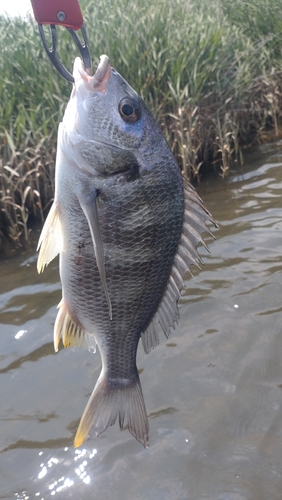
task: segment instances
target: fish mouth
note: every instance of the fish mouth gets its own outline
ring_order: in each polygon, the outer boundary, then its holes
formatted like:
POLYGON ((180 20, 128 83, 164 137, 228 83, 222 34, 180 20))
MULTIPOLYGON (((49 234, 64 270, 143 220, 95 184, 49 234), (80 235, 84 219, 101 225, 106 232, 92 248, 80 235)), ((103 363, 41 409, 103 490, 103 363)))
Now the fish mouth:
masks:
POLYGON ((101 55, 99 64, 95 73, 92 78, 92 84, 94 89, 101 92, 105 92, 107 83, 109 79, 111 71, 111 67, 109 61, 109 57, 104 54, 102 55, 101 55))
POLYGON ((76 58, 74 66, 74 75, 75 83, 78 79, 82 79, 87 86, 89 90, 105 93, 108 81, 110 77, 111 71, 111 67, 108 56, 104 54, 100 56, 100 61, 95 73, 93 76, 89 75, 87 71, 83 67, 81 59, 76 58))

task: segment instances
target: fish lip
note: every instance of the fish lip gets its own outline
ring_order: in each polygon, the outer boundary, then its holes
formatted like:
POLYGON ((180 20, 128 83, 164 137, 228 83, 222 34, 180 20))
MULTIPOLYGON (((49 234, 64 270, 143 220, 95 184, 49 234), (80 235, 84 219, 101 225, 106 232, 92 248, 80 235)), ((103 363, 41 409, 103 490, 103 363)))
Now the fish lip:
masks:
POLYGON ((95 73, 92 78, 93 84, 93 88, 96 90, 103 91, 101 88, 108 84, 107 83, 109 79, 111 71, 111 67, 109 61, 109 57, 104 54, 100 56, 100 61, 95 73))
POLYGON ((100 56, 100 61, 96 70, 93 76, 89 75, 87 71, 83 67, 82 62, 80 58, 76 58, 74 66, 74 76, 75 82, 79 79, 83 80, 89 90, 99 92, 105 93, 106 89, 111 73, 112 68, 111 68, 108 56, 104 54, 100 56))

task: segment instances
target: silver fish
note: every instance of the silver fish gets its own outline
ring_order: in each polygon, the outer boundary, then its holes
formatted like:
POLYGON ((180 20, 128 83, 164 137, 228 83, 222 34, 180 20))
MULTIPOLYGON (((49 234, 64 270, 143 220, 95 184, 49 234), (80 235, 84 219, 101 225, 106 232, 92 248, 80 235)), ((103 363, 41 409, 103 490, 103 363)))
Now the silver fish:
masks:
POLYGON ((207 248, 201 236, 202 231, 212 234, 206 225, 206 221, 215 222, 192 186, 183 179, 178 166, 152 115, 140 97, 110 65, 107 56, 103 55, 95 75, 89 76, 84 70, 80 59, 75 60, 73 73, 75 81, 70 99, 62 122, 59 126, 54 201, 40 236, 38 266, 39 273, 58 253, 60 257, 60 274, 62 285, 62 296, 54 329, 54 343, 56 352, 61 338, 65 347, 77 345, 93 350, 97 342, 102 360, 102 370, 82 417, 75 437, 74 446, 80 446, 90 433, 96 437, 119 419, 120 429, 127 423, 130 433, 147 448, 149 440, 149 425, 136 363, 136 353, 140 336, 146 354, 159 343, 158 329, 161 328, 167 338, 179 317, 178 302, 184 282, 184 274, 193 265, 202 262, 196 248, 200 242, 207 248))

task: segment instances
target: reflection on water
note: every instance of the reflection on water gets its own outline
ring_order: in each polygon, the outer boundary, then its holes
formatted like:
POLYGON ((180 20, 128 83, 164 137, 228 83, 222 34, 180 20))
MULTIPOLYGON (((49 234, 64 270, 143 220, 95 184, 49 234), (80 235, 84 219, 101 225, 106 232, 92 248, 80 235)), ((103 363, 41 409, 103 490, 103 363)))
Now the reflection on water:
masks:
POLYGON ((87 499, 92 498, 154 500, 281 500, 282 482, 281 448, 282 444, 282 390, 281 279, 282 262, 281 243, 282 143, 262 147, 249 165, 226 180, 209 179, 200 186, 200 193, 219 224, 216 242, 207 237, 211 254, 202 256, 206 266, 200 271, 194 269, 195 279, 187 278, 187 286, 181 301, 181 319, 178 328, 168 341, 164 337, 161 344, 147 356, 139 348, 138 363, 150 424, 150 448, 146 450, 132 438, 126 429, 120 433, 117 425, 110 428, 103 435, 75 450, 72 444, 79 420, 100 371, 100 356, 77 348, 62 350, 54 354, 52 335, 57 306, 61 295, 57 263, 52 263, 43 275, 37 276, 35 254, 31 253, 1 262, 0 307, 1 340, 0 361, 1 434, 0 447, 0 499, 87 499))
MULTIPOLYGON (((53 457, 49 458, 46 463, 43 461, 40 465, 41 470, 38 475, 38 480, 45 478, 48 480, 48 475, 49 471, 52 467, 56 468, 59 463, 59 474, 62 473, 62 469, 65 468, 65 475, 69 474, 73 477, 77 476, 82 483, 88 484, 91 482, 91 478, 87 471, 87 466, 89 462, 97 453, 97 449, 94 448, 90 453, 85 449, 75 450, 73 460, 73 470, 69 470, 69 464, 62 459, 60 459, 53 457)), ((52 496, 61 491, 74 485, 74 480, 63 475, 49 485, 49 489, 52 496)), ((68 446, 63 449, 66 453, 68 450, 68 446)), ((44 452, 39 452, 39 456, 43 456, 44 452)), ((39 497, 40 492, 36 493, 39 497)), ((54 472, 53 476, 57 476, 54 472)))

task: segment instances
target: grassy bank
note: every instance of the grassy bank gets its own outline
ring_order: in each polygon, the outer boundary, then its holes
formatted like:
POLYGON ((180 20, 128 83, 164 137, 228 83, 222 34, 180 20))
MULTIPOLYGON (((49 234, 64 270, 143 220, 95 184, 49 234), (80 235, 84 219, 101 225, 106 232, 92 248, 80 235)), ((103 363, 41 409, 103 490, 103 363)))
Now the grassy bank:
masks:
MULTIPOLYGON (((265 129, 273 127, 277 132, 281 117, 282 35, 281 0, 176 0, 172 2, 142 0, 138 4, 133 0, 99 0, 88 2, 84 0, 81 4, 88 30, 94 66, 98 62, 100 54, 105 53, 109 56, 112 64, 142 96, 154 113, 186 176, 198 179, 204 171, 215 168, 224 176, 230 167, 241 161, 243 147, 262 140, 265 129)), ((42 218, 52 199, 54 185, 54 164, 57 128, 70 92, 70 87, 51 66, 40 42, 36 24, 18 19, 12 20, 0 17, 1 56, 0 61, 0 95, 1 99, 0 116, 0 252, 7 242, 22 243, 29 241, 29 223, 32 217, 42 218)), ((58 30, 60 41, 59 54, 70 70, 77 54, 69 35, 63 30, 58 30)))

